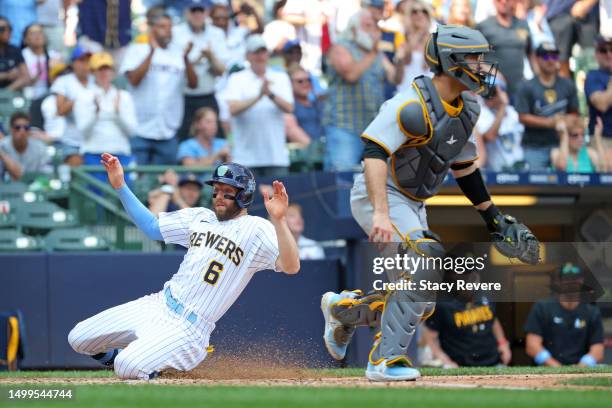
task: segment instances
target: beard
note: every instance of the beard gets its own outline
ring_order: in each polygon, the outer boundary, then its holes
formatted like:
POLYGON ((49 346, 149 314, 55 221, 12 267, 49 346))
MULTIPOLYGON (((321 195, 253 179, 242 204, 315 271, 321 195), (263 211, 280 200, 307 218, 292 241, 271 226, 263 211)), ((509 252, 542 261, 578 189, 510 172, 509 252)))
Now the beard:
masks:
POLYGON ((236 217, 240 213, 241 209, 235 202, 230 205, 224 208, 220 209, 215 206, 214 211, 219 221, 225 221, 230 220, 236 217))
POLYGON ((370 34, 363 30, 357 29, 354 36, 354 42, 361 48, 367 51, 371 51, 374 48, 375 44, 374 40, 370 34))

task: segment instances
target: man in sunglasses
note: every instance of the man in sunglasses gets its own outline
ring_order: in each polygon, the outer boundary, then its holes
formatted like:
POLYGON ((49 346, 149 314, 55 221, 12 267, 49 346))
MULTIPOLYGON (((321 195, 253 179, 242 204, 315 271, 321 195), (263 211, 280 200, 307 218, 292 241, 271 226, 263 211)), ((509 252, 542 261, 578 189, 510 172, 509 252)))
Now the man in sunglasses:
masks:
POLYGON ((161 212, 157 218, 136 198, 125 183, 123 169, 118 159, 105 152, 100 158, 107 171, 110 183, 117 192, 126 211, 137 226, 151 239, 189 248, 176 274, 166 283, 161 291, 109 309, 79 323, 68 335, 68 341, 75 351, 91 356, 107 366, 113 366, 118 378, 147 380, 156 377, 160 371, 170 368, 186 372, 196 367, 207 356, 210 335, 216 323, 236 300, 256 272, 263 270, 273 270, 295 275, 300 269, 299 250, 286 221, 289 199, 281 181, 273 181, 273 195, 265 194, 264 201, 270 220, 249 215, 246 211, 253 201, 256 188, 255 179, 250 169, 235 163, 224 163, 216 168, 211 179, 205 182, 213 187, 213 209, 201 208, 187 208, 172 212, 161 212))
POLYGON ((602 316, 598 307, 588 302, 583 296, 588 294, 590 288, 584 285, 584 273, 579 265, 568 262, 559 267, 554 273, 551 285, 555 296, 538 302, 534 304, 528 316, 524 327, 526 334, 526 352, 539 365, 557 367, 563 365, 572 365, 577 364, 584 367, 591 367, 602 361, 604 353, 602 316))
POLYGON ((10 22, 4 17, 0 15, 0 89, 7 89, 11 91, 16 91, 21 89, 29 83, 29 75, 21 51, 9 43, 11 37, 12 29, 10 22))
POLYGON ((551 150, 559 145, 559 139, 556 129, 568 114, 578 115, 578 101, 577 92, 574 82, 559 75, 559 51, 553 43, 543 42, 536 49, 536 63, 538 67, 538 74, 532 79, 520 84, 516 97, 516 109, 519 114, 519 120, 526 127, 522 142, 526 160, 530 171, 546 171, 550 169, 551 150))
POLYGON ((612 170, 612 38, 599 36, 596 41, 596 52, 595 57, 600 68, 588 72, 585 83, 585 93, 588 101, 589 111, 589 133, 593 136, 598 117, 600 117, 603 123, 603 127, 602 140, 606 151, 605 158, 607 171, 612 170))
POLYGON ((19 180, 26 173, 40 173, 46 171, 49 159, 46 146, 42 141, 29 137, 31 136, 30 115, 24 112, 15 112, 10 119, 10 125, 11 135, 5 138, 0 141, 0 180, 4 179, 4 172, 8 173, 13 180, 19 180))

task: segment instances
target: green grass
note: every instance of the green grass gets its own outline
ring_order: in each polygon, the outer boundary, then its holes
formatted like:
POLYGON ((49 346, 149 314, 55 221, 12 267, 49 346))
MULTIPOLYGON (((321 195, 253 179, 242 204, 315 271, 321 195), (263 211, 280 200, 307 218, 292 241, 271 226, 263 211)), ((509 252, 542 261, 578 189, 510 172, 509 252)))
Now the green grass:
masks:
MULTIPOLYGON (((47 401, 19 402, 11 406, 38 407, 63 406, 74 408, 82 407, 91 408, 101 407, 162 408, 177 406, 183 408, 194 406, 200 407, 249 408, 289 407, 293 408, 308 407, 340 407, 363 408, 382 407, 388 408, 401 407, 454 408, 468 406, 472 408, 495 408, 537 407, 608 408, 612 402, 612 393, 604 391, 577 391, 567 390, 545 391, 526 391, 482 389, 474 390, 452 389, 426 389, 422 388, 404 389, 372 388, 327 388, 271 387, 267 388, 253 387, 186 387, 150 385, 121 385, 108 386, 95 385, 73 387, 75 399, 69 402, 55 403, 47 401)), ((6 406, 6 386, 0 388, 0 406, 6 406)))
POLYGON ((575 378, 566 380, 562 382, 562 384, 582 386, 589 386, 608 387, 612 387, 612 377, 584 377, 580 378, 575 378))
MULTIPOLYGON (((420 368, 422 376, 459 375, 502 375, 525 374, 573 374, 596 373, 612 373, 612 365, 607 365, 590 368, 586 368, 574 366, 568 366, 556 368, 544 367, 467 367, 452 369, 428 368, 420 368)), ((17 378, 43 378, 47 377, 60 378, 102 378, 113 377, 114 373, 110 370, 90 370, 86 371, 73 370, 69 371, 29 371, 7 372, 0 372, 0 379, 8 377, 17 378)), ((312 369, 313 376, 340 377, 360 377, 364 375, 364 368, 346 368, 344 369, 312 369)))

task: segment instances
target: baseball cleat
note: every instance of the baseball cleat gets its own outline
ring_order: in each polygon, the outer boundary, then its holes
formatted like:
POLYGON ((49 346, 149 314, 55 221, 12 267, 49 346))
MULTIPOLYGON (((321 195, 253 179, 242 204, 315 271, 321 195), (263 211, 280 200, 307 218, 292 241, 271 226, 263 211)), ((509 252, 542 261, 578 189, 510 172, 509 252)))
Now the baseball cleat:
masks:
POLYGON ((355 330, 354 327, 344 325, 331 314, 331 309, 334 304, 344 299, 356 296, 356 293, 346 291, 341 294, 337 294, 333 292, 328 292, 323 295, 321 302, 321 308, 325 321, 324 333, 323 337, 326 348, 332 357, 337 360, 341 360, 345 357, 348 346, 355 330))
POLYGON ((98 361, 102 364, 112 369, 114 366, 114 361, 116 357, 121 350, 122 349, 113 349, 105 353, 101 353, 91 356, 93 358, 98 361))
POLYGON ((420 377, 420 372, 416 369, 411 367, 404 361, 399 361, 388 365, 386 358, 377 364, 374 364, 369 360, 366 371, 366 377, 371 381, 413 381, 420 377))

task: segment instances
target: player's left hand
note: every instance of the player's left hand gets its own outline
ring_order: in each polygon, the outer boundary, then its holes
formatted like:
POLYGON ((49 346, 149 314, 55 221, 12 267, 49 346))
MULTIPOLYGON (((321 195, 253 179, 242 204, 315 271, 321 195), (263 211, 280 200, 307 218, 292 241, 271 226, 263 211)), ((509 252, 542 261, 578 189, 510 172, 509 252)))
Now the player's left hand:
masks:
POLYGON ((500 359, 502 364, 507 365, 509 364, 511 360, 512 354, 509 343, 504 343, 506 344, 501 345, 498 347, 498 351, 500 354, 500 359))
POLYGON ((284 186, 282 182, 276 180, 273 183, 273 193, 271 196, 269 192, 263 192, 264 203, 267 211, 271 218, 276 221, 280 220, 285 217, 287 212, 289 200, 288 195, 284 186))
POLYGON ((491 234, 491 238, 496 248, 501 254, 510 258, 516 258, 523 262, 534 265, 539 262, 539 242, 535 236, 528 227, 509 215, 500 213, 495 219, 495 230, 491 234))

